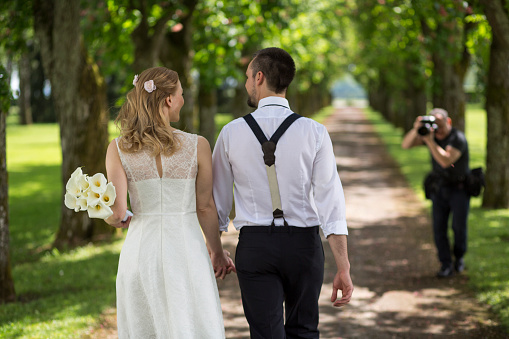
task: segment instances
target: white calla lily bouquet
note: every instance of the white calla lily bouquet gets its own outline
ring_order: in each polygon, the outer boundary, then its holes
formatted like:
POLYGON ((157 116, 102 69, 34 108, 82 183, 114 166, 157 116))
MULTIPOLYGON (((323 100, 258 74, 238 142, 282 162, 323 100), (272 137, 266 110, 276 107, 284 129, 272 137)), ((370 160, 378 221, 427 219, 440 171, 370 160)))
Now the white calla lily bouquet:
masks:
POLYGON ((81 167, 78 167, 71 176, 66 185, 65 206, 78 212, 79 211, 87 211, 90 218, 96 218, 105 219, 112 215, 113 213, 110 207, 115 202, 116 196, 115 188, 111 182, 108 183, 103 173, 98 173, 90 177, 82 172, 81 167))

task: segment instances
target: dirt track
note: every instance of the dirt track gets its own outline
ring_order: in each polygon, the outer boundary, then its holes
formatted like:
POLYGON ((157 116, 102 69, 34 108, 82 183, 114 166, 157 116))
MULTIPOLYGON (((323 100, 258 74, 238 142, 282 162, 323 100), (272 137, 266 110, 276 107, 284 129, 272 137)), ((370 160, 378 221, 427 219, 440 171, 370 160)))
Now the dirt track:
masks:
MULTIPOLYGON (((389 338, 509 338, 509 334, 503 332, 485 306, 478 304, 470 291, 466 288, 468 273, 443 280, 433 277, 438 268, 428 215, 414 193, 407 185, 397 166, 389 156, 360 109, 344 108, 339 110, 325 122, 333 141, 340 176, 344 187, 347 204, 347 217, 350 233, 348 242, 352 277, 355 287, 354 295, 350 304, 342 309, 332 308, 329 301, 335 264, 325 239, 324 246, 326 257, 326 274, 320 302, 320 323, 321 339, 348 338, 384 339, 389 338)), ((249 332, 243 313, 238 283, 235 276, 228 276, 226 280, 218 282, 224 316, 227 338, 249 338, 249 332)), ((94 329, 87 338, 116 338, 114 309, 104 317, 100 328, 94 329)), ((222 236, 225 247, 234 255, 238 234, 231 225, 230 231, 222 236)))

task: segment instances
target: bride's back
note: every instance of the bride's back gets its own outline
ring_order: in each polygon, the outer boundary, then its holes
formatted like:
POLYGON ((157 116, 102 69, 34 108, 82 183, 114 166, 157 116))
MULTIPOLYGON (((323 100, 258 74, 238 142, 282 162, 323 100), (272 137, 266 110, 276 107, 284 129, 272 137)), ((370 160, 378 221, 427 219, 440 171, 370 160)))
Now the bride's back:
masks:
POLYGON ((133 153, 122 152, 119 148, 119 153, 122 164, 127 176, 129 195, 132 209, 134 214, 146 213, 151 214, 180 214, 196 211, 195 183, 197 172, 197 135, 187 133, 180 131, 175 131, 174 136, 178 139, 180 148, 170 156, 161 155, 162 177, 159 173, 156 162, 156 158, 147 150, 143 150, 133 153))

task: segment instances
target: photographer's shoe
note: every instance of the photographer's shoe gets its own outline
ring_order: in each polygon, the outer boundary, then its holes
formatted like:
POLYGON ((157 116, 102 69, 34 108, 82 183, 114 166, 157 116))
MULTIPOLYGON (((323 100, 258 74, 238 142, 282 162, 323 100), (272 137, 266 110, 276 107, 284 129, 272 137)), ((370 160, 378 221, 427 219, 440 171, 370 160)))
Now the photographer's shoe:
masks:
POLYGON ((436 276, 439 278, 444 278, 452 276, 454 273, 454 271, 452 265, 442 265, 441 269, 437 272, 436 276))
POLYGON ((454 263, 455 270, 459 273, 463 272, 465 270, 465 266, 463 258, 458 258, 460 259, 456 260, 455 265, 454 263))

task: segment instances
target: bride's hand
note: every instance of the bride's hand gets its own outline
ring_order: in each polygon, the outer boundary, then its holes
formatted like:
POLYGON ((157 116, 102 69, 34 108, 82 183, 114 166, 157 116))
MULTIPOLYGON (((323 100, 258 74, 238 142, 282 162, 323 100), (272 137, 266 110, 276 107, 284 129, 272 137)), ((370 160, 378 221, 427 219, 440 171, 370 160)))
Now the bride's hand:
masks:
POLYGON ((213 268, 215 273, 215 277, 217 278, 224 279, 224 278, 228 272, 228 267, 230 266, 229 257, 225 254, 229 252, 222 251, 224 252, 220 253, 217 253, 211 252, 210 255, 213 268))
POLYGON ((132 218, 130 215, 127 220, 125 222, 121 221, 116 224, 111 224, 109 225, 116 228, 120 228, 127 229, 129 226, 130 222, 132 218))

